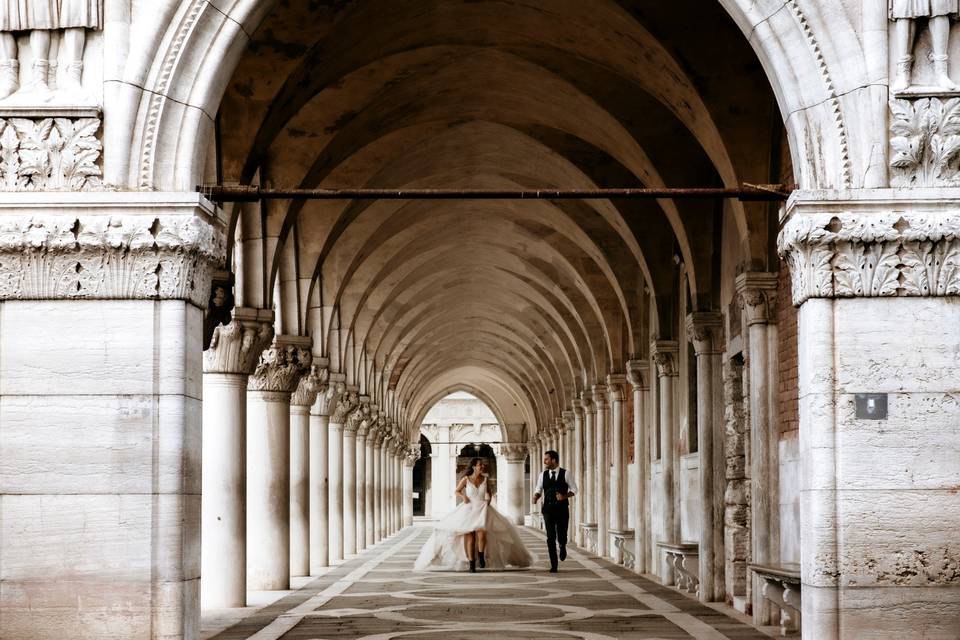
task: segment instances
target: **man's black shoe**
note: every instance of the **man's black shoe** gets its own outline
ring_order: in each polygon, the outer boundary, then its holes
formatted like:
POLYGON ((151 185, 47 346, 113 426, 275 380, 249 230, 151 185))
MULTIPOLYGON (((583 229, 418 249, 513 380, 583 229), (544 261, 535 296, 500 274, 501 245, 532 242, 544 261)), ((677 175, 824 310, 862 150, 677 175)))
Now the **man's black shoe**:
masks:
POLYGON ((561 545, 559 549, 559 558, 561 561, 565 561, 567 557, 567 553, 566 550, 565 545, 561 545))
POLYGON ((549 571, 551 573, 558 573, 558 568, 556 567, 551 567, 549 571))

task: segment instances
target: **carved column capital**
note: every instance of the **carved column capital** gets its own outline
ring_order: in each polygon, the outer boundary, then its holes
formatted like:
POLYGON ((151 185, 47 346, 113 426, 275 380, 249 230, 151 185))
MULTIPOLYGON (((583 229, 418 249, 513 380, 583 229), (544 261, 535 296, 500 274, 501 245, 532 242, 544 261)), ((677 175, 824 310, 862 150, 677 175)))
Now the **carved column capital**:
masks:
POLYGON ((186 300, 203 309, 208 304, 213 275, 225 262, 225 226, 212 209, 200 201, 198 194, 181 194, 161 199, 154 194, 118 193, 9 193, 0 198, 0 300, 97 299, 186 300))
POLYGON ((413 467, 418 459, 420 458, 420 447, 411 444, 407 446, 406 450, 402 452, 404 456, 404 467, 413 467))
POLYGON ((599 383, 594 385, 592 389, 593 393, 593 399, 596 410, 600 411, 606 409, 608 388, 607 386, 601 383, 599 383))
POLYGON ((569 433, 573 431, 574 427, 575 413, 571 410, 561 412, 561 422, 563 430, 562 432, 564 435, 569 433))
POLYGON ((589 412, 593 410, 593 395, 592 390, 588 389, 584 389, 581 393, 581 406, 585 412, 589 412))
POLYGON ((528 453, 528 449, 525 443, 503 443, 498 445, 497 449, 497 453, 502 456, 510 463, 520 463, 524 462, 528 453))
POLYGON ((960 190, 912 188, 908 190, 859 190, 850 194, 798 192, 790 201, 787 220, 778 238, 778 251, 790 267, 793 303, 798 306, 810 298, 913 296, 960 296, 960 215, 957 211, 960 190))
POLYGON ((335 409, 340 399, 346 392, 346 386, 344 382, 345 375, 337 373, 329 373, 325 390, 321 393, 318 393, 316 401, 314 405, 313 413, 320 416, 330 416, 335 409))
POLYGON ((679 375, 678 361, 679 346, 676 341, 668 340, 656 340, 651 343, 651 358, 657 369, 658 377, 671 377, 679 375))
POLYGON ((645 360, 633 359, 626 362, 627 378, 634 390, 638 389, 649 389, 649 384, 650 366, 649 362, 645 360))
POLYGON ((357 393, 344 385, 344 391, 338 399, 330 418, 330 422, 343 425, 347 419, 348 415, 352 413, 357 407, 359 399, 357 393))
POLYGON ((776 307, 778 276, 774 273, 758 272, 745 272, 736 277, 735 284, 736 292, 748 326, 759 324, 776 323, 776 307))
POLYGON ((260 354, 259 362, 249 380, 248 389, 255 391, 290 393, 296 390, 301 377, 308 372, 312 363, 312 338, 290 335, 280 335, 275 337, 273 343, 260 354))
POLYGON ((608 375, 606 380, 608 391, 608 397, 611 404, 615 402, 622 402, 624 399, 624 388, 627 382, 627 378, 625 374, 619 373, 613 373, 608 375))
POLYGON ((722 314, 718 312, 696 312, 686 315, 686 329, 688 337, 694 347, 694 351, 697 356, 704 355, 714 355, 723 353, 723 328, 724 324, 722 314))
POLYGON ((574 396, 571 400, 571 409, 574 415, 574 419, 580 419, 582 420, 584 412, 582 401, 578 397, 574 396))
POLYGON ((260 355, 274 337, 273 321, 274 315, 272 311, 252 308, 234 308, 232 321, 226 325, 220 325, 214 328, 210 345, 203 353, 203 369, 205 373, 253 374, 260 355))
POLYGON ((300 380, 296 389, 291 396, 291 405, 312 407, 315 403, 318 395, 325 393, 328 386, 329 372, 326 358, 313 358, 309 373, 305 374, 300 380))

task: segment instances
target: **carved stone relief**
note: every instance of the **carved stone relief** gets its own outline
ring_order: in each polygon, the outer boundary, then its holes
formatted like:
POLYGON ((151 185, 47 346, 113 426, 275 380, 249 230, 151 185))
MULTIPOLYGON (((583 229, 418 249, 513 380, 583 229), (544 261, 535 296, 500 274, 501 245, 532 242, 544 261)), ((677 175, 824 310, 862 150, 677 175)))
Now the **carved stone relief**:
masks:
POLYGON ((199 218, 186 216, 98 215, 87 216, 21 215, 11 214, 0 217, 0 299, 186 299, 203 308, 208 302, 213 272, 222 265, 225 258, 224 231, 199 218))
POLYGON ((829 213, 792 216, 781 232, 778 243, 780 253, 790 265, 794 304, 798 305, 810 297, 946 296, 960 294, 960 215, 952 213, 917 213, 880 212, 837 216, 829 213))
POLYGON ((87 31, 103 29, 103 0, 0 0, 0 101, 16 104, 35 105, 50 103, 77 105, 94 103, 94 98, 84 92, 82 85, 83 60, 87 42, 87 31), (30 69, 25 68, 28 60, 30 69))
POLYGON ((309 371, 312 360, 312 356, 309 346, 309 339, 278 335, 273 344, 262 352, 254 372, 249 379, 248 388, 255 391, 294 393, 301 377, 309 371))
POLYGON ((960 15, 960 5, 954 0, 935 0, 924 2, 912 0, 889 0, 889 16, 891 24, 890 47, 893 69, 891 90, 895 94, 929 95, 935 93, 960 91, 960 87, 950 78, 949 62, 951 57, 951 19, 960 15))
POLYGON ((83 118, 13 118, 0 118, 0 191, 71 191, 94 190, 102 187, 100 161, 102 146, 96 136, 101 126, 101 120, 95 117, 83 118))

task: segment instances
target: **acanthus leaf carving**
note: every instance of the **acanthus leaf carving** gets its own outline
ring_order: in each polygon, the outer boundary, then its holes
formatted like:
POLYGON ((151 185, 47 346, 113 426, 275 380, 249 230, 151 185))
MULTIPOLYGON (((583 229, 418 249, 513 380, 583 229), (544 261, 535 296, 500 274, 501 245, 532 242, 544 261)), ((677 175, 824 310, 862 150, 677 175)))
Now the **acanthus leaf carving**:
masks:
POLYGON ((960 98, 951 98, 945 101, 935 97, 912 101, 901 99, 891 101, 890 145, 893 152, 890 163, 892 169, 891 184, 896 187, 922 187, 955 185, 960 183, 960 98))
POLYGON ((885 212, 872 215, 853 215, 809 214, 791 217, 781 233, 778 242, 779 252, 786 260, 791 270, 794 304, 798 305, 810 297, 942 296, 960 294, 960 216, 953 213, 936 215, 895 212, 885 212))
POLYGON ((47 117, 43 118, 0 118, 0 185, 6 191, 81 191, 102 189, 100 162, 103 144, 95 137, 101 126, 100 118, 47 117))
POLYGON ((301 377, 308 372, 312 361, 312 355, 310 349, 300 344, 288 343, 285 336, 278 336, 272 345, 264 350, 260 355, 259 361, 249 380, 248 389, 255 391, 278 392, 292 393, 296 388, 301 377))

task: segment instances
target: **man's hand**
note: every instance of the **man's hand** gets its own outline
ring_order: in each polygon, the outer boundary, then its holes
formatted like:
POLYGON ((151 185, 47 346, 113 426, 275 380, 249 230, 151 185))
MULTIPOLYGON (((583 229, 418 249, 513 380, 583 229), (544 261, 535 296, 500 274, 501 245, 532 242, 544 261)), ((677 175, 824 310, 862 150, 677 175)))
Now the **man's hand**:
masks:
POLYGON ((556 492, 556 499, 559 501, 565 501, 567 498, 567 494, 565 493, 560 492, 556 492))
POLYGON ((533 496, 533 503, 536 504, 539 500, 541 496, 541 494, 539 493, 535 493, 533 496))

